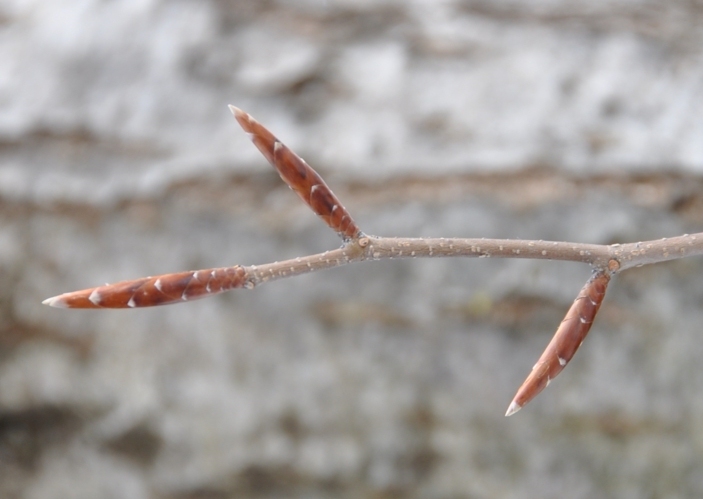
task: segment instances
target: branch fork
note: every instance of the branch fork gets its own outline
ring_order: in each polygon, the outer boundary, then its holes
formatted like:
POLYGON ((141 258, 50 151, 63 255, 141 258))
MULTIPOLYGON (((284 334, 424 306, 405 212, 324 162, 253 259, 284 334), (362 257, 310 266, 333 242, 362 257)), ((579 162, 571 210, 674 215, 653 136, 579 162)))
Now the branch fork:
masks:
POLYGON ((506 416, 513 415, 540 393, 564 369, 586 337, 602 304, 610 279, 620 271, 637 266, 703 254, 703 233, 628 244, 601 245, 551 241, 451 238, 389 238, 366 235, 317 172, 252 117, 234 106, 229 106, 238 123, 250 136, 253 143, 278 172, 282 179, 344 242, 340 248, 322 253, 261 265, 223 267, 153 276, 66 293, 44 300, 44 304, 54 307, 92 309, 135 308, 186 302, 238 288, 251 289, 266 282, 357 262, 398 258, 437 257, 520 258, 575 261, 590 264, 594 270, 569 309, 554 336, 509 405, 506 416))

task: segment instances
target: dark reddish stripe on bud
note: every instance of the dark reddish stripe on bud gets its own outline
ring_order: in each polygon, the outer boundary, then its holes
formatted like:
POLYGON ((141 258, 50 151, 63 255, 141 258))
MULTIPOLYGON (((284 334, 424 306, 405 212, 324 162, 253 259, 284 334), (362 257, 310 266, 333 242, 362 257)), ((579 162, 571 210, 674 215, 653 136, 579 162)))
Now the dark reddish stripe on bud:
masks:
POLYGON ((242 266, 182 272, 121 282, 64 294, 45 300, 44 304, 61 308, 131 308, 157 306, 192 300, 237 288, 254 286, 247 279, 247 273, 242 266))
POLYGON ((339 234, 345 240, 357 238, 362 233, 348 212, 324 181, 320 175, 301 158, 281 142, 267 129, 246 113, 233 106, 229 106, 235 117, 244 130, 252 135, 252 141, 255 145, 278 172, 281 177, 325 223, 339 234))
POLYGON ((549 344, 518 391, 508 409, 506 416, 510 416, 519 410, 540 393, 564 368, 572 358, 588 333, 603 300, 610 278, 609 272, 601 272, 590 278, 573 303, 549 344))

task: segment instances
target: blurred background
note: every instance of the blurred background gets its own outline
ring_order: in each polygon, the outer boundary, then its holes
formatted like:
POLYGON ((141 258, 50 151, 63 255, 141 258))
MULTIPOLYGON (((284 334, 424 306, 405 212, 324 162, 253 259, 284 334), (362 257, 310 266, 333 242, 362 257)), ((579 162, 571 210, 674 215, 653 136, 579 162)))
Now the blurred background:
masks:
POLYGON ((390 236, 449 236, 548 239, 610 244, 703 231, 703 3, 698 0, 365 1, 355 0, 0 0, 0 498, 218 499, 223 498, 678 498, 703 496, 703 258, 693 258, 628 271, 616 277, 587 341, 563 374, 537 399, 511 419, 505 410, 591 271, 582 264, 541 261, 451 259, 371 262, 290 279, 177 306, 127 311, 64 311, 41 306, 43 298, 108 282, 189 269, 270 262, 336 248, 341 242, 279 179, 234 121, 226 104, 238 105, 262 122, 321 173, 366 233, 390 236))

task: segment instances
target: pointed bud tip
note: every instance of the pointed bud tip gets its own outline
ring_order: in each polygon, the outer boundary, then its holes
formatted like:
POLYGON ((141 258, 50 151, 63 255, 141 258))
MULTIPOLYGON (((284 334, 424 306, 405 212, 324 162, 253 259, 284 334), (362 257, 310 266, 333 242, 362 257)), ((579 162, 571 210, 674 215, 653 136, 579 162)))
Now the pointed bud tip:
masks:
POLYGON ((233 105, 229 105, 228 107, 241 127, 245 130, 244 131, 251 134, 252 132, 252 126, 258 123, 247 113, 233 105))
POLYGON ((61 295, 57 296, 56 296, 43 300, 41 304, 45 305, 57 308, 68 308, 68 306, 65 301, 61 300, 61 295))
POLYGON ((233 115, 236 117, 244 116, 246 113, 240 109, 235 106, 231 105, 228 105, 229 108, 233 115))
POLYGON ((505 415, 507 417, 511 416, 520 410, 522 407, 514 401, 512 401, 512 402, 508 408, 505 415))

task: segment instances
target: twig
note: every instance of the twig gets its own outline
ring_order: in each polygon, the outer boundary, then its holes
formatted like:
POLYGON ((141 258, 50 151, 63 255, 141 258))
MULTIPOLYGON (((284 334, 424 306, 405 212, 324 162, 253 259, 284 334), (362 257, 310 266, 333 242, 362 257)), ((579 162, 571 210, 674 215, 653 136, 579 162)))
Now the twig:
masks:
POLYGON ((587 334, 603 300, 610 278, 618 272, 634 267, 703 254, 703 233, 628 244, 600 245, 550 241, 494 239, 438 238, 390 238, 365 235, 341 203, 317 173, 262 125, 242 110, 229 106, 237 121, 251 137, 254 144, 277 170, 281 177, 321 219, 343 239, 341 248, 322 253, 269 264, 206 269, 149 277, 62 294, 43 301, 46 305, 62 308, 135 308, 184 302, 238 288, 250 289, 265 282, 363 261, 402 258, 433 257, 521 258, 571 261, 591 264, 595 272, 581 290, 546 349, 510 404, 506 416, 514 414, 546 387, 571 359, 587 334))

